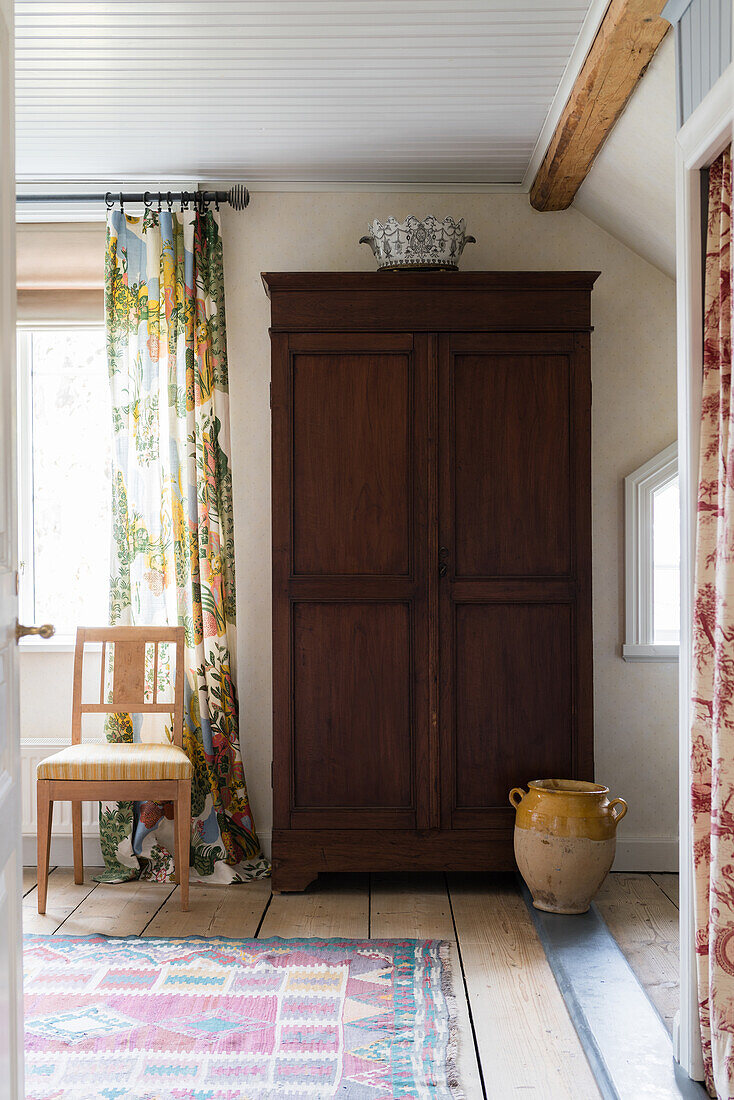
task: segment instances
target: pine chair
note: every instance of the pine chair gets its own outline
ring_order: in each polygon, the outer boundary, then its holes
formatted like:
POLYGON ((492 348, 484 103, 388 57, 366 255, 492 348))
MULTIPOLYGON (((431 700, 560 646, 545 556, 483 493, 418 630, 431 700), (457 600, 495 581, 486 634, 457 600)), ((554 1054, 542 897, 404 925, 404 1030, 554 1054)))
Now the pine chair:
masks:
POLYGON ((132 800, 172 801, 174 805, 175 864, 183 911, 188 911, 192 766, 183 749, 184 661, 184 627, 124 627, 78 628, 76 638, 73 687, 71 745, 40 762, 37 771, 38 913, 46 911, 50 843, 54 801, 71 801, 75 884, 83 883, 83 859, 81 809, 83 801, 132 800), (82 743, 82 715, 92 713, 172 713, 172 743, 82 743), (102 642, 99 702, 82 703, 85 644, 102 642), (175 679, 172 693, 159 691, 160 643, 168 643, 170 653, 175 652, 175 679), (152 668, 148 662, 148 677, 153 683, 146 686, 146 646, 154 645, 152 668), (111 691, 107 690, 108 664, 112 664, 111 691), (168 701, 159 702, 159 694, 168 695, 168 701), (114 646, 108 662, 108 645, 114 646))

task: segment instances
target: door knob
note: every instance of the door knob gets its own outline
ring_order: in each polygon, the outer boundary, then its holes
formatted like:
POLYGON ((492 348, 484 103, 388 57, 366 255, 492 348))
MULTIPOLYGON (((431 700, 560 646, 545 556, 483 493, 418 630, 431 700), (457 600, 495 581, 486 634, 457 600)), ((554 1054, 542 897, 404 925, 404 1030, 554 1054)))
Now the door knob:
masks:
POLYGON ((55 627, 51 624, 43 624, 39 626, 27 626, 21 624, 16 620, 15 635, 18 642, 22 637, 32 635, 38 635, 45 639, 51 638, 55 633, 55 627))
POLYGON ((439 567, 438 571, 440 577, 446 577, 448 570, 447 560, 449 552, 447 547, 441 546, 439 549, 439 567))

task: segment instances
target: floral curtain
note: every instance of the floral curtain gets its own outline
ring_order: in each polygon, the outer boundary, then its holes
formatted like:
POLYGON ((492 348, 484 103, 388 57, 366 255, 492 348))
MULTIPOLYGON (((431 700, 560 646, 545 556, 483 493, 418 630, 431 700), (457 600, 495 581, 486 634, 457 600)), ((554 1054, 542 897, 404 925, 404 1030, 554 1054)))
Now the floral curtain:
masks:
MULTIPOLYGON (((227 883, 268 875, 270 868, 262 856, 251 813, 239 745, 238 708, 232 664, 235 647, 235 578, 222 242, 217 214, 146 211, 144 218, 132 218, 115 209, 108 214, 105 285, 108 364, 113 405, 113 544, 109 616, 112 625, 184 625, 186 641, 184 747, 194 766, 192 789, 192 878, 227 883)), ((145 802, 101 805, 100 828, 105 867, 103 881, 123 881, 138 877, 160 881, 173 877, 173 825, 171 804, 145 802)), ((124 715, 108 720, 107 739, 125 741, 154 740, 166 735, 148 716, 124 715)))
POLYGON ((694 831, 694 882, 699 1002, 706 1082, 709 1092, 723 1099, 734 1096, 734 435, 731 399, 732 351, 732 257, 731 237, 732 169, 730 149, 711 166, 709 180, 709 207, 705 286, 703 382, 695 589, 692 752, 692 808, 694 831))

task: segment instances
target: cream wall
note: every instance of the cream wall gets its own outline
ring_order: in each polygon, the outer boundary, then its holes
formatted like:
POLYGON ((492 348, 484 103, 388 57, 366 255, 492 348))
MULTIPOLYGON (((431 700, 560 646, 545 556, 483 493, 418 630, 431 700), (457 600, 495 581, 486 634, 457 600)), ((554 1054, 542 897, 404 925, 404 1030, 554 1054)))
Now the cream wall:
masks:
MULTIPOLYGON (((539 215, 522 195, 257 192, 245 213, 223 212, 230 383, 239 624, 237 656, 243 754, 255 818, 267 848, 271 829, 270 502, 269 304, 260 279, 261 270, 374 270, 370 249, 357 243, 372 217, 429 213, 463 215, 479 243, 466 247, 463 269, 596 269, 602 272, 593 294, 593 496, 596 758, 597 777, 630 802, 630 811, 620 831, 619 868, 675 869, 677 824, 677 671, 674 665, 626 664, 619 655, 624 625, 623 524, 623 477, 676 438, 674 282, 576 211, 539 215)), ((50 675, 71 679, 71 657, 65 654, 22 659, 22 718, 24 734, 47 713, 54 726, 61 726, 50 675)))

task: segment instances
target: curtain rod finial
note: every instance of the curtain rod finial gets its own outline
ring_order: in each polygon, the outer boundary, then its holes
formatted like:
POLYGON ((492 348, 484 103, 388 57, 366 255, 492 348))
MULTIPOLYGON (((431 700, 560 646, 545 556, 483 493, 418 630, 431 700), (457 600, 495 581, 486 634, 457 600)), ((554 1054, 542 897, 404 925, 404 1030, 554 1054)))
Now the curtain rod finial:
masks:
POLYGON ((242 184, 237 184, 232 187, 228 193, 228 200, 233 209, 238 211, 243 210, 249 204, 250 196, 248 189, 242 184))

